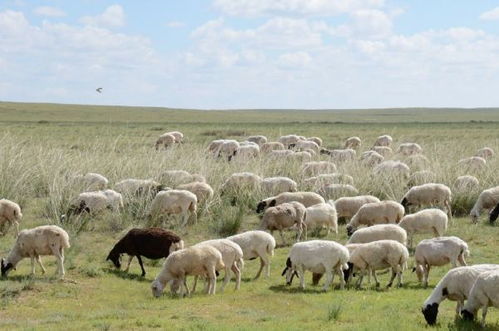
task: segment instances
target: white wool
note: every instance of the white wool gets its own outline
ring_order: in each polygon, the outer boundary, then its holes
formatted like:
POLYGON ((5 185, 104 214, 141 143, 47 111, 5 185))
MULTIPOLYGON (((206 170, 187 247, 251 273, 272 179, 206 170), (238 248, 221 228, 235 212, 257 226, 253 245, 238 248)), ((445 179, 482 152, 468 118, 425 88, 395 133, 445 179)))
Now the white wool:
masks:
POLYGON ((292 201, 292 202, 280 204, 274 207, 269 207, 264 213, 260 225, 260 230, 269 230, 272 235, 274 230, 279 231, 284 244, 287 244, 282 231, 294 227, 297 232, 296 238, 298 242, 301 238, 302 232, 305 231, 305 240, 307 237, 307 229, 304 220, 306 212, 306 209, 304 205, 296 201, 292 201))
POLYGON ((493 149, 489 147, 485 147, 480 149, 476 152, 475 156, 481 157, 485 159, 487 159, 493 156, 494 156, 495 153, 493 149))
POLYGON ((398 148, 397 153, 401 153, 403 155, 407 156, 411 155, 418 154, 422 153, 423 149, 422 148, 419 144, 415 143, 401 143, 398 148))
POLYGON ((296 192, 298 189, 297 183, 290 178, 286 177, 268 177, 263 179, 261 183, 263 192, 267 194, 277 195, 284 192, 296 192))
POLYGON ((324 203, 317 204, 306 208, 306 214, 304 222, 305 222, 308 231, 314 228, 321 228, 325 227, 327 231, 326 236, 332 231, 337 234, 338 232, 337 215, 335 206, 333 201, 329 200, 328 202, 324 203))
POLYGON ((312 161, 304 164, 302 169, 302 173, 306 176, 313 176, 321 174, 333 173, 336 172, 336 166, 333 162, 323 161, 312 161))
POLYGON ((149 214, 154 218, 163 215, 174 215, 179 214, 183 219, 182 225, 184 226, 188 223, 189 215, 193 218, 195 223, 197 216, 196 214, 197 210, 197 198, 194 193, 184 190, 171 190, 167 191, 162 191, 158 193, 152 201, 149 214))
POLYGON ((285 147, 282 143, 278 142, 266 142, 268 143, 264 143, 261 147, 261 152, 264 153, 269 153, 270 151, 277 150, 284 150, 285 148, 285 147))
POLYGON ((354 232, 346 244, 367 243, 379 240, 394 240, 404 245, 408 244, 407 243, 407 234, 405 230, 399 226, 394 224, 379 224, 368 227, 359 229, 354 232))
POLYGON ((377 138, 374 144, 374 146, 390 146, 393 141, 393 139, 391 136, 387 135, 382 135, 377 138))
POLYGON ((473 222, 477 222, 479 217, 482 210, 489 210, 495 207, 499 202, 499 186, 491 188, 482 191, 470 212, 471 217, 473 222))
POLYGON ((16 203, 12 201, 5 199, 0 199, 0 234, 4 236, 9 229, 11 225, 15 225, 16 229, 15 235, 17 236, 19 232, 19 223, 23 217, 20 206, 16 203))
POLYGON ((499 308, 499 270, 491 270, 483 273, 478 276, 470 291, 468 300, 464 306, 463 312, 467 312, 475 316, 476 316, 478 310, 482 308, 482 318, 481 323, 484 327, 488 307, 493 306, 491 307, 499 308))
POLYGON ((450 219, 452 215, 451 210, 451 205, 452 195, 451 191, 449 187, 443 184, 433 183, 426 183, 426 184, 415 186, 409 189, 403 197, 401 203, 405 206, 414 206, 418 207, 425 206, 430 206, 439 205, 445 208, 450 219))
POLYGON ((358 189, 351 185, 347 184, 328 184, 320 188, 317 192, 326 199, 338 199, 342 197, 349 196, 357 196, 359 193, 358 189))
POLYGON ((387 177, 398 177, 406 179, 409 178, 410 173, 410 169, 407 164, 400 161, 388 160, 389 161, 384 161, 380 163, 374 167, 373 172, 375 175, 387 177))
POLYGON ((361 140, 359 137, 355 136, 354 137, 350 137, 346 139, 345 143, 344 148, 349 149, 356 149, 360 147, 361 145, 361 140))
POLYGON ((453 186, 456 191, 465 193, 476 190, 479 188, 479 181, 475 176, 467 175, 463 175, 465 176, 461 176, 457 177, 455 181, 453 186))
POLYGON ((434 208, 430 209, 425 209, 413 214, 405 215, 398 225, 406 230, 409 238, 409 247, 412 247, 412 243, 414 234, 430 234, 439 237, 444 235, 447 229, 448 217, 445 212, 439 209, 434 208))
POLYGON ((100 174, 94 173, 86 173, 82 178, 86 186, 85 189, 90 191, 91 190, 102 190, 106 188, 109 182, 107 178, 100 174))
POLYGON ((210 185, 204 182, 193 182, 191 183, 179 185, 176 189, 181 190, 186 190, 195 194, 197 199, 197 202, 201 204, 211 200, 214 194, 214 191, 210 185))
POLYGON ((347 225, 347 232, 351 233, 361 225, 370 226, 377 224, 398 223, 405 214, 403 206, 396 202, 389 200, 383 201, 365 204, 360 208, 347 225))
POLYGON ((262 180, 260 176, 250 172, 243 172, 239 173, 234 173, 226 179, 222 185, 222 191, 227 192, 232 192, 232 191, 236 192, 246 190, 250 190, 252 191, 260 188, 262 180))
POLYGON ((267 137, 266 137, 262 135, 257 135, 253 136, 249 136, 247 139, 247 141, 256 143, 257 144, 261 147, 263 144, 267 143, 267 137))
POLYGON ((345 217, 349 219, 356 214, 359 209, 364 205, 368 203, 376 202, 380 202, 379 198, 369 195, 361 195, 363 196, 347 197, 340 198, 335 201, 335 206, 337 211, 338 217, 345 217))

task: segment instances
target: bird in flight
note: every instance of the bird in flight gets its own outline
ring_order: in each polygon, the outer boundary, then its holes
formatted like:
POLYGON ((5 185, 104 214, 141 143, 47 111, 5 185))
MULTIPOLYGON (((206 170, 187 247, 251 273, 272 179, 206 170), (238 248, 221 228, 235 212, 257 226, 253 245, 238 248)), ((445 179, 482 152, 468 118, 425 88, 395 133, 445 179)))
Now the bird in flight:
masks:
POLYGON ((95 90, 99 93, 102 93, 103 88, 101 87, 100 87, 95 90))

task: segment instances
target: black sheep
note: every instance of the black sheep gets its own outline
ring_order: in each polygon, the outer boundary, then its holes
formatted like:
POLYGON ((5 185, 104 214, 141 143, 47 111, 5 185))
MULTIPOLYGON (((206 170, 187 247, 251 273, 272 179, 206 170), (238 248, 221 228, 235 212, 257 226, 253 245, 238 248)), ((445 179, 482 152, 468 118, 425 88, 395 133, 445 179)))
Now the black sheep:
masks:
POLYGON ((172 252, 183 248, 184 244, 180 237, 176 234, 170 231, 159 228, 148 228, 144 229, 134 228, 129 231, 123 238, 118 241, 110 252, 106 260, 110 260, 114 263, 115 267, 119 269, 121 267, 120 256, 125 253, 129 255, 129 259, 126 271, 128 271, 131 262, 134 256, 136 256, 139 262, 142 272, 143 277, 146 273, 143 266, 141 256, 151 259, 158 259, 166 257, 172 252))

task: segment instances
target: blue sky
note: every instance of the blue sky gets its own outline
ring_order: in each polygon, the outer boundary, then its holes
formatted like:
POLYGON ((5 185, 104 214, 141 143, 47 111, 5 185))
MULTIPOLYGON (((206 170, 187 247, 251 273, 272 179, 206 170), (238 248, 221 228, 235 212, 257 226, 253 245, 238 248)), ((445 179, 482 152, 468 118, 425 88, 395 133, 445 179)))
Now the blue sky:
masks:
POLYGON ((444 107, 499 107, 499 3, 495 1, 441 0, 398 1, 394 0, 152 0, 145 1, 56 0, 0 0, 0 100, 12 101, 135 105, 214 109, 225 108, 356 108, 429 106, 444 107), (96 87, 103 87, 102 95, 95 92, 96 87))

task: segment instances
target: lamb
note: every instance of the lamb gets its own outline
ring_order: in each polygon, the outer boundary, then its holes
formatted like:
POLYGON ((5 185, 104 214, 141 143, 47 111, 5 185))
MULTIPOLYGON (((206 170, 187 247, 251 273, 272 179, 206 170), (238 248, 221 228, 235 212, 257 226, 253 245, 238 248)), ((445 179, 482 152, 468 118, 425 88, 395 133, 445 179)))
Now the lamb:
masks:
POLYGON ((408 185, 411 186, 421 185, 434 182, 436 178, 436 174, 432 171, 428 170, 424 170, 420 171, 416 171, 410 176, 408 185))
POLYGON ((474 157, 470 157, 462 159, 458 161, 458 165, 466 170, 470 171, 483 170, 486 166, 487 163, 485 158, 480 157, 476 156, 472 156, 474 157))
POLYGON ((481 324, 483 328, 485 325, 485 321, 489 305, 490 306, 499 308, 499 270, 493 270, 482 273, 478 276, 470 291, 468 299, 461 313, 464 320, 473 320, 479 309, 482 309, 482 317, 481 324))
POLYGON ((320 147, 318 144, 312 141, 302 140, 300 140, 294 144, 293 148, 297 150, 305 150, 310 149, 314 151, 315 153, 319 153, 320 147))
POLYGON ((392 268, 392 274, 387 287, 391 287, 396 276, 398 279, 398 287, 402 286, 402 275, 409 257, 409 253, 406 247, 402 244, 393 240, 380 240, 363 244, 359 246, 351 253, 349 261, 351 268, 349 268, 347 275, 348 283, 350 276, 356 271, 360 271, 360 276, 356 284, 357 288, 360 288, 364 274, 372 274, 376 283, 376 287, 381 286, 374 271, 388 268, 392 268))
POLYGON ((192 174, 184 170, 169 170, 164 172, 160 176, 160 181, 169 185, 175 187, 179 185, 184 184, 195 182, 207 182, 203 175, 197 174, 192 174))
POLYGON ((312 155, 308 152, 302 151, 297 152, 291 153, 286 155, 286 159, 302 163, 306 162, 310 162, 312 158, 312 155))
POLYGON ((268 143, 264 143, 261 147, 261 152, 264 153, 268 153, 274 150, 285 150, 285 146, 282 143, 278 142, 266 142, 268 143))
POLYGON ((361 195, 363 196, 347 197, 342 197, 335 201, 335 205, 338 217, 338 218, 343 217, 349 219, 354 216, 361 207, 367 203, 380 202, 379 198, 369 195, 361 195))
POLYGON ((159 183, 151 179, 145 179, 147 180, 139 179, 126 179, 117 183, 114 187, 115 191, 116 191, 126 196, 135 195, 144 195, 142 194, 150 195, 154 195, 166 188, 159 183))
POLYGON ((260 153, 260 149, 258 145, 256 144, 243 145, 241 144, 237 151, 237 153, 234 157, 238 160, 245 161, 256 158, 258 157, 260 153))
POLYGON ((243 258, 246 260, 252 260, 260 257, 260 268, 255 276, 255 280, 259 278, 263 269, 265 268, 265 274, 267 278, 270 277, 270 257, 274 255, 274 251, 276 244, 274 237, 268 233, 263 231, 256 230, 252 231, 247 231, 243 233, 234 235, 226 238, 234 242, 240 246, 243 252, 243 258))
POLYGON ((324 186, 317 191, 320 195, 326 199, 337 199, 341 197, 348 196, 355 196, 359 194, 359 191, 354 186, 347 184, 330 184, 324 186))
POLYGON ((63 280, 65 274, 64 267, 64 250, 70 248, 69 237, 66 231, 59 227, 54 225, 45 225, 30 229, 22 230, 19 234, 14 245, 6 259, 1 259, 1 272, 2 276, 7 276, 11 269, 15 269, 16 265, 23 259, 28 257, 31 258, 31 274, 35 275, 35 258, 42 270, 42 274, 46 272, 41 260, 40 256, 47 255, 52 255, 56 257, 58 266, 56 274, 63 280))
POLYGON ((482 191, 470 212, 470 216, 473 223, 477 223, 480 213, 483 209, 489 210, 495 207, 499 202, 499 186, 491 188, 482 191))
POLYGON ((416 247, 415 252, 415 258, 416 266, 414 269, 420 282, 421 282, 425 288, 428 286, 428 277, 431 266, 442 266, 451 262, 453 268, 457 267, 459 262, 460 266, 466 266, 465 257, 469 256, 469 251, 467 243, 458 237, 452 236, 450 237, 442 237, 422 240, 416 247))
POLYGON ((407 233, 404 229, 397 225, 393 224, 380 224, 356 230, 348 240, 347 244, 360 244, 367 243, 379 240, 394 240, 404 245, 408 244, 407 243, 407 233))
POLYGON ((380 154, 374 151, 365 151, 361 156, 360 160, 363 165, 371 167, 376 165, 384 161, 384 157, 380 154))
POLYGON ((336 166, 334 163, 326 161, 311 161, 313 162, 309 162, 305 163, 302 169, 302 173, 306 176, 313 176, 321 174, 329 173, 333 173, 336 172, 336 166))
POLYGON ((382 135, 377 138, 374 144, 374 146, 390 146, 393 141, 393 139, 391 136, 387 135, 382 135))
POLYGON ((321 138, 317 137, 310 137, 305 139, 308 141, 312 141, 316 143, 319 147, 322 146, 323 142, 321 138))
POLYGON ((281 275, 286 277, 287 285, 291 285, 293 278, 295 274, 299 277, 301 289, 305 289, 305 281, 304 273, 306 269, 316 274, 326 274, 326 280, 323 289, 325 292, 329 289, 334 279, 334 275, 338 274, 340 281, 340 288, 343 289, 345 284, 343 270, 348 269, 349 251, 342 245, 333 241, 316 240, 304 242, 293 244, 286 262, 286 266, 281 275))
POLYGON ((378 153, 384 157, 386 157, 384 158, 390 157, 393 155, 393 151, 390 147, 386 146, 375 146, 371 149, 374 151, 378 153))
POLYGON ((223 182, 221 189, 223 195, 227 192, 236 193, 246 190, 253 191, 261 187, 262 179, 261 177, 253 173, 249 172, 244 172, 240 173, 234 173, 228 178, 223 182))
POLYGON ((269 230, 272 236, 274 230, 278 230, 282 239, 284 245, 286 245, 286 241, 283 234, 282 230, 289 229, 294 226, 297 232, 296 241, 300 241, 303 230, 305 233, 305 240, 307 237, 307 228, 304 222, 306 211, 305 206, 299 202, 293 200, 292 202, 280 204, 274 207, 270 207, 264 212, 260 226, 260 230, 269 230))
POLYGON ((180 214, 181 218, 183 219, 182 226, 186 226, 191 217, 195 223, 197 219, 196 211, 197 213, 197 198, 194 193, 184 190, 170 190, 168 191, 162 191, 157 194, 153 200, 150 208, 149 217, 154 219, 162 215, 180 214))
POLYGON ((380 163, 373 169, 373 173, 378 176, 382 176, 386 178, 398 178, 405 179, 409 178, 410 173, 410 169, 408 165, 400 161, 388 160, 389 161, 384 161, 380 163))
POLYGON ((120 259, 122 254, 126 254, 129 256, 127 265, 124 271, 128 272, 133 258, 137 256, 142 272, 141 276, 144 277, 146 274, 142 261, 141 256, 151 259, 158 259, 168 257, 170 253, 184 248, 184 242, 178 235, 170 231, 159 228, 147 228, 145 229, 133 228, 122 238, 116 243, 105 260, 111 261, 117 269, 121 269, 121 263, 120 259))
POLYGON ((158 137, 158 138, 155 144, 155 147, 157 151, 160 147, 164 147, 166 149, 173 146, 175 144, 176 140, 175 136, 169 133, 165 133, 158 137))
POLYGON ((346 139, 344 147, 346 149, 358 149, 361 145, 361 140, 359 137, 353 136, 355 137, 350 137, 346 139))
POLYGON ((429 325, 434 325, 436 322, 440 303, 446 299, 453 301, 457 301, 456 315, 459 315, 466 299, 468 298, 470 291, 478 276, 483 273, 492 270, 499 270, 499 265, 493 264, 480 264, 478 265, 458 267, 450 270, 438 283, 430 295, 423 304, 421 311, 429 325))
POLYGON ((422 153, 423 149, 422 148, 419 144, 415 143, 404 143, 400 144, 397 150, 397 153, 401 153, 402 155, 407 156, 411 155, 418 154, 422 153))
POLYGON ((292 134, 290 135, 282 136, 279 138, 279 142, 283 144, 287 149, 294 147, 294 146, 297 142, 301 140, 299 136, 292 134))
POLYGON ((161 271, 152 283, 151 286, 152 293, 154 297, 160 297, 166 284, 170 284, 170 289, 173 294, 179 293, 182 298, 185 290, 188 296, 190 293, 186 283, 186 276, 200 276, 208 278, 207 294, 214 295, 216 291, 216 272, 225 268, 220 250, 208 245, 201 247, 190 247, 171 253, 166 260, 161 271))
POLYGON ((403 217, 405 212, 403 206, 395 201, 387 200, 379 202, 368 203, 359 208, 356 214, 355 214, 347 225, 347 234, 350 236, 360 225, 371 226, 377 224, 398 223, 403 217))
POLYGON ((320 153, 322 154, 329 155, 332 160, 336 162, 340 162, 353 161, 356 157, 356 153, 354 149, 337 149, 333 150, 321 149, 320 153))
POLYGON ((328 202, 324 203, 317 204, 306 208, 306 215, 304 220, 307 230, 307 231, 314 228, 319 228, 325 227, 327 231, 326 236, 332 231, 338 234, 338 230, 337 217, 336 209, 333 201, 329 200, 328 202))
POLYGON ((287 177, 270 177, 264 178, 261 183, 263 191, 268 194, 276 195, 285 192, 296 192, 298 191, 297 187, 297 183, 291 179, 287 177))
POLYGON ((302 203, 306 207, 316 204, 320 203, 324 203, 325 201, 319 194, 312 192, 303 192, 285 192, 275 196, 262 200, 257 204, 256 213, 260 213, 266 209, 266 208, 276 206, 283 203, 295 201, 302 203))
POLYGON ((197 201, 199 204, 203 204, 213 198, 214 192, 214 191, 210 185, 204 182, 193 182, 186 184, 180 185, 175 189, 180 190, 185 190, 193 193, 196 195, 197 201))
POLYGON ((17 236, 19 233, 19 223, 23 217, 20 206, 16 203, 12 201, 5 199, 0 199, 0 235, 3 236, 6 234, 12 225, 15 225, 15 235, 17 236))
POLYGON ((107 178, 100 174, 94 173, 88 173, 81 177, 81 181, 83 182, 85 186, 85 190, 89 191, 104 190, 107 186, 109 182, 107 178))
POLYGON ((406 194, 402 198, 401 204, 406 208, 410 206, 417 206, 415 207, 440 205, 446 209, 449 219, 452 218, 451 204, 452 195, 451 191, 449 187, 443 184, 430 183, 426 183, 426 184, 415 186, 408 190, 406 194))
MULTIPOLYGON (((222 292, 232 277, 230 273, 232 269, 232 271, 236 278, 236 285, 235 289, 237 290, 240 288, 241 276, 241 270, 244 264, 243 259, 243 252, 240 246, 234 242, 230 240, 226 239, 215 239, 213 240, 209 240, 198 243, 194 247, 210 246, 216 248, 222 255, 222 259, 225 266, 225 273, 224 282, 221 288, 222 292)), ((195 289, 195 285, 194 284, 192 291, 193 293, 195 289)), ((197 275, 195 278, 195 284, 197 279, 197 275)))
POLYGON ((247 141, 252 142, 253 142, 259 145, 260 147, 266 143, 267 143, 267 137, 266 137, 262 135, 254 135, 256 136, 251 136, 247 138, 247 141))
POLYGON ((465 176, 461 176, 457 177, 454 183, 454 189, 459 192, 467 192, 476 190, 479 186, 479 181, 475 176, 467 175, 463 175, 465 176))
POLYGON ((354 183, 353 177, 349 175, 338 173, 332 173, 330 174, 320 174, 316 176, 305 179, 303 183, 309 187, 316 187, 316 188, 331 184, 346 184, 353 185, 354 183))
POLYGON ((425 209, 413 214, 407 215, 403 217, 399 224, 399 226, 405 229, 409 237, 409 247, 412 248, 413 238, 414 233, 426 233, 433 234, 437 237, 443 236, 447 229, 448 219, 447 215, 440 209, 432 208, 434 209, 425 209))
POLYGON ((485 159, 487 159, 491 157, 495 154, 493 149, 489 147, 485 147, 480 149, 476 152, 475 156, 481 157, 485 159))

